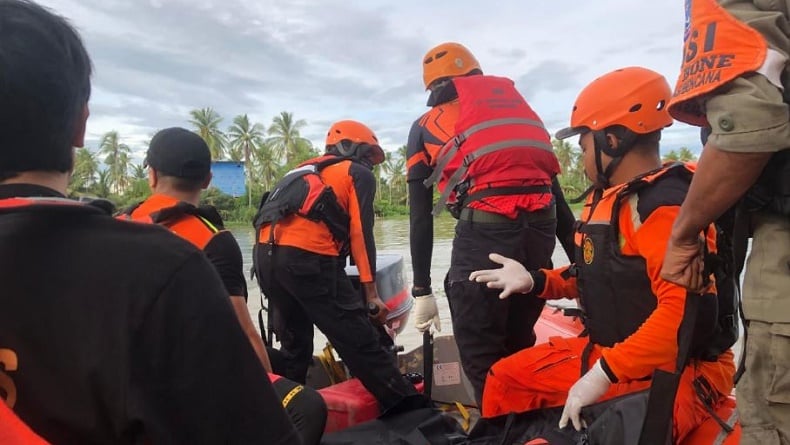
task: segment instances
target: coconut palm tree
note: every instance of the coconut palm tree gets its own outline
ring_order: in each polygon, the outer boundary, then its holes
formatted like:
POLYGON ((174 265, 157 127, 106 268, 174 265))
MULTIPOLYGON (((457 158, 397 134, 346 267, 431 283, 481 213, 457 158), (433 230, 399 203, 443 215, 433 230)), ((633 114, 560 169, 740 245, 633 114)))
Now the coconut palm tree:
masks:
POLYGON ((132 166, 132 178, 136 180, 145 179, 147 178, 147 175, 146 170, 143 164, 135 164, 133 165, 132 166))
POLYGON ((269 190, 275 183, 279 176, 280 165, 278 164, 276 155, 270 144, 265 142, 255 147, 253 156, 255 163, 256 177, 263 190, 269 190))
POLYGON ((190 111, 191 119, 188 121, 195 126, 195 132, 203 138, 211 151, 212 159, 217 160, 223 158, 225 154, 226 140, 225 134, 220 130, 219 126, 223 119, 216 111, 209 107, 205 108, 190 111))
POLYGON ((77 149, 75 156, 74 169, 71 178, 70 189, 77 191, 84 191, 96 181, 96 177, 99 165, 95 154, 85 147, 77 149))
POLYGON ((252 206, 252 195, 251 191, 252 185, 252 180, 251 157, 256 148, 263 144, 264 127, 259 123, 251 124, 248 115, 244 114, 235 117, 232 124, 228 130, 228 135, 230 139, 231 150, 236 152, 236 155, 240 151, 243 156, 247 183, 248 201, 248 205, 252 206))
POLYGON ((98 179, 94 186, 93 192, 97 196, 101 198, 105 198, 109 197, 110 193, 111 184, 110 175, 110 171, 107 169, 98 172, 98 179))
POLYGON ((129 165, 129 156, 131 149, 125 144, 120 141, 120 137, 117 131, 111 131, 103 135, 100 144, 99 153, 105 155, 104 163, 108 166, 108 175, 107 179, 109 183, 114 189, 116 194, 120 194, 127 184, 127 173, 129 165))
POLYGON ((312 148, 310 141, 300 136, 300 131, 306 124, 306 120, 294 120, 293 113, 282 111, 279 115, 274 117, 267 131, 270 137, 266 140, 271 146, 276 156, 281 159, 284 158, 286 166, 290 166, 304 149, 308 147, 312 148))

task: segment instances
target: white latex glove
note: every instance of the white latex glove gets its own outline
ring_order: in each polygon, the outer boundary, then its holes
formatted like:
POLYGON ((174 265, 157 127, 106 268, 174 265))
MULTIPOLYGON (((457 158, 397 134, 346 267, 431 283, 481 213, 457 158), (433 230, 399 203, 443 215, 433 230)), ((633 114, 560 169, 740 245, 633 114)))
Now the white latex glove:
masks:
POLYGON ((433 323, 437 331, 441 332, 441 323, 435 298, 432 293, 427 295, 414 297, 416 306, 414 310, 415 318, 415 325, 418 331, 423 332, 428 331, 433 323))
POLYGON ((502 265, 504 267, 497 269, 481 270, 475 271, 470 274, 469 280, 481 283, 487 283, 488 288, 504 289, 499 295, 499 299, 504 299, 514 293, 527 293, 531 291, 534 285, 534 281, 531 275, 520 262, 492 252, 488 257, 491 261, 502 265))
POLYGON ((592 368, 571 387, 559 423, 559 428, 564 428, 570 419, 574 427, 578 432, 583 428, 583 423, 580 417, 580 412, 583 407, 594 403, 607 392, 612 383, 602 368, 599 360, 594 364, 592 368))

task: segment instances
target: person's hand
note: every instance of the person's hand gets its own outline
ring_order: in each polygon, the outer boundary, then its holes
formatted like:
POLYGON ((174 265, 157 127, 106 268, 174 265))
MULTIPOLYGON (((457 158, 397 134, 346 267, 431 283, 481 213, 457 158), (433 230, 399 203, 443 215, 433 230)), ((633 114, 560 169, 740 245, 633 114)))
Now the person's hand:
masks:
POLYGON ((594 364, 592 368, 571 387, 559 423, 559 428, 564 428, 570 420, 577 431, 581 431, 583 424, 580 415, 582 407, 587 406, 595 402, 606 393, 611 385, 611 382, 601 366, 599 360, 594 364))
POLYGON ((382 325, 386 323, 389 310, 385 303, 380 298, 374 281, 369 283, 362 283, 363 289, 366 297, 368 308, 368 315, 382 325), (375 308, 371 307, 375 305, 375 308))
POLYGON ((415 297, 415 307, 414 311, 415 315, 415 325, 418 331, 423 332, 430 330, 431 326, 434 325, 437 331, 441 332, 441 323, 435 298, 433 294, 429 293, 430 294, 415 297))
POLYGON ((383 301, 377 296, 372 299, 368 299, 368 306, 369 316, 374 319, 380 324, 383 325, 386 323, 388 314, 389 314, 389 309, 383 301), (377 309, 373 309, 374 306, 377 309))
POLYGON ((469 280, 481 283, 487 283, 487 288, 503 289, 498 298, 504 299, 514 293, 527 293, 531 291, 534 285, 534 281, 531 274, 527 271, 523 265, 517 261, 498 254, 493 253, 488 255, 490 260, 503 266, 502 268, 497 269, 481 270, 475 271, 470 274, 469 280))
POLYGON ((703 253, 704 239, 700 237, 696 237, 692 239, 679 239, 672 237, 668 243, 663 265, 660 275, 662 279, 681 286, 692 292, 699 293, 704 290, 705 283, 703 275, 704 265, 704 255, 703 253))

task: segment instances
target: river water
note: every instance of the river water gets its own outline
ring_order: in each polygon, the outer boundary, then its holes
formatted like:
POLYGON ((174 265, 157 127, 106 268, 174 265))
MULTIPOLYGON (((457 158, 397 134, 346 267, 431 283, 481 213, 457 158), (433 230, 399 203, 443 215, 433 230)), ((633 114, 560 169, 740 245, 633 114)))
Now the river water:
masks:
MULTIPOLYGON (((452 328, 449 307, 441 284, 449 267, 451 246, 455 223, 451 217, 444 215, 435 220, 434 229, 434 244, 431 273, 434 293, 437 297, 442 329, 437 335, 452 335, 452 328)), ((409 222, 407 217, 376 219, 374 234, 379 253, 393 253, 402 255, 404 262, 404 273, 406 282, 410 289, 412 275, 409 245, 409 222)), ((252 227, 230 227, 241 247, 244 259, 245 271, 249 271, 252 264, 251 251, 254 236, 252 227)), ((396 344, 402 345, 407 352, 422 345, 422 336, 414 327, 414 319, 410 317, 407 325, 396 339, 396 344)), ((248 306, 251 315, 257 327, 257 315, 260 308, 260 293, 257 283, 248 279, 249 299, 248 306)), ((558 242, 552 258, 555 266, 568 265, 568 259, 558 242)), ((326 344, 326 339, 320 331, 315 329, 314 349, 317 354, 326 344)))

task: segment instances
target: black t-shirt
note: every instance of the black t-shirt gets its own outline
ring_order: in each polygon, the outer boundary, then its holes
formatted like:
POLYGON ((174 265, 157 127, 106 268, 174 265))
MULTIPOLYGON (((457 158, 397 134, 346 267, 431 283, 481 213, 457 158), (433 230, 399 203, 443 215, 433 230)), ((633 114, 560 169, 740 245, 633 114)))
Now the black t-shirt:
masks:
MULTIPOLYGON (((159 226, 119 221, 90 205, 39 205, 0 209, 0 362, 0 396, 13 401, 13 409, 21 419, 47 440, 56 444, 135 443, 245 444, 250 443, 292 444, 300 441, 272 388, 270 381, 240 327, 215 269, 195 247, 159 226)), ((19 196, 59 196, 56 192, 36 186, 0 185, 0 199, 19 196)))
POLYGON ((222 230, 215 235, 204 248, 204 252, 217 271, 227 291, 230 296, 242 296, 247 300, 247 291, 246 282, 243 269, 243 260, 241 251, 237 241, 230 232, 226 230, 222 230))

